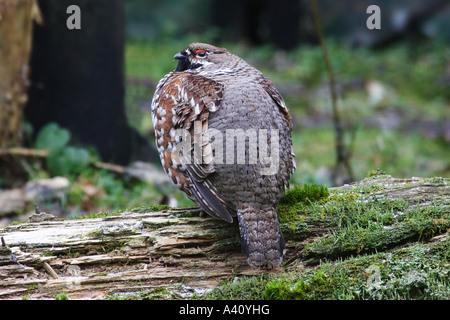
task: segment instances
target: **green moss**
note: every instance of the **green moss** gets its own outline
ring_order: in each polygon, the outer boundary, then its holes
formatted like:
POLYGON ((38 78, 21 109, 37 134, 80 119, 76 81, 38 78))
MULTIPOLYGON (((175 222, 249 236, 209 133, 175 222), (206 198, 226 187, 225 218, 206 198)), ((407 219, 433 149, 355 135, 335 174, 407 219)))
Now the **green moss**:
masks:
POLYGON ((332 288, 332 281, 323 270, 317 270, 305 278, 301 278, 295 281, 290 281, 283 278, 272 281, 267 284, 263 296, 265 299, 274 300, 310 300, 323 298, 327 296, 332 288))
POLYGON ((169 291, 167 288, 162 287, 158 287, 148 290, 139 292, 121 293, 111 293, 106 296, 104 300, 163 300, 178 299, 181 297, 174 292, 169 291))
POLYGON ((171 207, 167 205, 149 205, 147 206, 142 206, 134 208, 129 211, 133 212, 138 213, 155 212, 167 210, 171 209, 171 207))
POLYGON ((200 298, 205 299, 258 299, 283 300, 298 299, 319 300, 330 299, 361 300, 374 299, 378 300, 397 299, 405 299, 448 300, 450 296, 450 285, 448 251, 450 241, 448 237, 446 240, 438 243, 424 244, 416 244, 386 252, 376 253, 349 258, 335 262, 323 262, 316 267, 299 270, 293 270, 280 274, 272 274, 261 276, 235 278, 220 285, 200 298))
POLYGON ((367 177, 372 177, 378 175, 378 174, 377 170, 370 170, 366 176, 367 177))
POLYGON ((68 297, 66 293, 62 293, 55 295, 55 300, 68 300, 68 297))
POLYGON ((439 242, 434 245, 431 250, 431 254, 435 256, 440 260, 447 263, 450 263, 450 238, 445 239, 447 240, 441 241, 439 242))
POLYGON ((353 202, 362 199, 362 197, 359 193, 351 191, 352 192, 346 191, 337 191, 333 190, 330 194, 329 199, 327 200, 341 203, 346 202, 353 202))
POLYGON ((291 189, 287 190, 284 196, 280 200, 279 204, 289 204, 306 203, 317 202, 321 200, 326 199, 329 195, 329 189, 325 186, 320 186, 313 184, 310 185, 306 184, 302 186, 295 186, 291 189))
POLYGON ((213 290, 205 294, 202 298, 206 299, 221 300, 259 300, 264 298, 263 294, 266 289, 267 283, 269 281, 274 277, 268 274, 266 275, 261 275, 250 277, 245 276, 240 278, 234 277, 232 280, 224 282, 213 290))
POLYGON ((34 284, 27 287, 28 292, 29 291, 35 290, 38 289, 38 285, 36 284, 34 284))
POLYGON ((103 232, 100 230, 96 229, 96 230, 91 231, 85 234, 84 237, 91 239, 101 239, 103 236, 103 232))
MULTIPOLYGON (((120 215, 123 212, 121 211, 116 211, 112 212, 108 212, 90 213, 73 219, 90 219, 103 218, 120 215)), ((68 218, 71 219, 73 218, 68 218)))
POLYGON ((371 170, 367 173, 366 178, 374 177, 377 176, 382 175, 386 175, 386 173, 381 170, 379 168, 375 170, 371 170))
POLYGON ((449 183, 450 179, 448 179, 440 177, 431 177, 433 178, 426 179, 426 181, 439 185, 445 185, 449 183))
MULTIPOLYGON (((292 238, 298 240, 307 236, 317 228, 330 228, 329 234, 307 245, 304 255, 309 258, 321 258, 325 257, 334 258, 389 248, 397 244, 403 243, 411 239, 428 238, 432 235, 441 232, 447 224, 441 219, 440 210, 435 214, 420 213, 419 217, 429 217, 427 221, 418 221, 417 217, 411 218, 415 224, 411 225, 406 224, 405 218, 410 217, 413 212, 408 202, 402 199, 372 198, 368 188, 363 189, 358 187, 348 190, 337 189, 329 190, 324 187, 312 186, 297 186, 287 192, 280 202, 278 210, 282 230, 292 238), (403 214, 409 210, 410 214, 403 214), (435 219, 434 226, 431 219, 435 219)), ((370 190, 377 188, 377 186, 371 186, 370 190)))
POLYGON ((10 223, 10 226, 18 225, 30 222, 26 220, 18 220, 16 221, 12 221, 14 222, 10 223))
POLYGON ((310 259, 309 263, 316 263, 321 259, 335 259, 363 253, 368 253, 385 250, 401 245, 410 241, 422 241, 427 240, 436 235, 445 232, 450 226, 450 214, 445 206, 441 205, 409 208, 409 204, 405 201, 400 199, 384 199, 373 201, 337 204, 328 202, 324 206, 325 212, 322 221, 332 228, 328 234, 306 245, 303 254, 303 258, 310 259))
POLYGON ((295 186, 291 189, 287 190, 284 196, 280 200, 277 210, 280 223, 295 223, 298 219, 302 219, 301 215, 307 211, 308 206, 325 201, 330 194, 328 188, 324 186, 310 185, 306 184, 302 186, 295 186))
POLYGON ((147 206, 143 206, 137 207, 130 209, 123 209, 110 212, 108 212, 90 213, 79 217, 71 218, 68 219, 89 219, 102 218, 106 218, 119 215, 126 212, 142 213, 149 212, 155 212, 159 211, 168 210, 170 209, 170 206, 166 205, 149 205, 147 206))
POLYGON ((282 200, 279 209, 283 232, 288 233, 290 237, 297 240, 313 232, 310 228, 329 229, 328 233, 307 244, 304 248, 302 257, 310 263, 316 264, 321 259, 336 259, 364 253, 370 253, 389 249, 411 241, 422 241, 444 232, 450 227, 450 215, 446 205, 435 205, 429 204, 425 206, 413 205, 402 199, 376 198, 370 196, 372 192, 380 187, 376 184, 369 186, 352 188, 351 190, 336 189, 318 194, 323 196, 315 198, 308 196, 308 188, 300 187, 293 188, 282 200))

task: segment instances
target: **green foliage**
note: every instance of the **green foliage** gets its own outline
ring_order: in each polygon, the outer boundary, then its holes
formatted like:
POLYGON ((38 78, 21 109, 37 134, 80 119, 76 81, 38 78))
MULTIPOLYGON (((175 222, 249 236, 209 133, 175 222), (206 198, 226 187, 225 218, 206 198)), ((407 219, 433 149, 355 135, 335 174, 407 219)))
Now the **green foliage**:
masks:
POLYGON ((55 123, 49 123, 41 129, 37 135, 35 143, 36 148, 50 151, 45 160, 45 169, 41 168, 41 164, 37 162, 32 164, 30 172, 31 178, 47 178, 51 176, 66 176, 70 182, 69 192, 64 198, 63 208, 71 207, 72 217, 79 217, 82 212, 123 210, 123 208, 136 208, 136 210, 166 209, 166 206, 149 206, 148 203, 159 203, 163 195, 159 190, 145 182, 116 174, 90 166, 90 162, 99 161, 94 148, 86 149, 70 145, 71 135, 69 131, 55 123))
POLYGON ((74 147, 68 145, 71 136, 68 130, 60 127, 57 123, 49 123, 40 130, 36 139, 36 149, 49 149, 50 153, 47 157, 46 162, 48 170, 55 176, 63 176, 69 174, 78 174, 86 168, 90 160, 90 154, 86 149, 74 147))
POLYGON ((87 150, 85 149, 67 146, 62 148, 54 149, 51 151, 47 159, 47 165, 49 169, 53 175, 58 175, 63 176, 72 173, 76 174, 82 172, 89 163, 90 156, 87 150))
POLYGON ((70 140, 70 132, 67 130, 59 127, 59 125, 55 123, 49 123, 40 130, 37 136, 36 141, 36 149, 48 149, 52 150, 65 147, 70 140))
MULTIPOLYGON (((87 211, 94 209, 97 211, 100 209, 106 212, 118 210, 122 211, 126 208, 131 208, 135 212, 144 212, 163 210, 169 208, 164 205, 150 205, 153 203, 159 203, 162 197, 161 192, 154 187, 145 182, 135 179, 127 179, 122 176, 104 170, 100 170, 93 168, 85 168, 73 183, 69 191, 68 198, 68 205, 80 206, 84 207, 87 211), (92 193, 90 196, 86 195, 85 191, 86 187, 90 189, 92 193)), ((79 216, 76 213, 74 217, 79 216)))

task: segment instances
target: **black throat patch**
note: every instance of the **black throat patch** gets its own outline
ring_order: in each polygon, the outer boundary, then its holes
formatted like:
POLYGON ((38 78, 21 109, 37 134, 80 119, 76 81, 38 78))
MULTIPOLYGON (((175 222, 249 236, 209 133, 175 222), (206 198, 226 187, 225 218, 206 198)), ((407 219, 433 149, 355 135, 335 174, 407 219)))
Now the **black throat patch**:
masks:
POLYGON ((202 66, 202 64, 198 63, 191 64, 188 58, 184 58, 179 61, 175 71, 181 71, 190 70, 198 68, 202 66))

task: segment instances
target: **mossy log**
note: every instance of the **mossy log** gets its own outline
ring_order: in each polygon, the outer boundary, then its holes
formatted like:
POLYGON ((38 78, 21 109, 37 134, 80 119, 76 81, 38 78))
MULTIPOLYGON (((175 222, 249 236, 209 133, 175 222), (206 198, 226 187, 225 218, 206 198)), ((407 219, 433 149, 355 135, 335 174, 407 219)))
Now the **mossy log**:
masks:
MULTIPOLYGON (((249 267, 241 251, 237 223, 229 224, 208 217, 185 215, 189 208, 164 210, 152 212, 145 208, 75 219, 59 220, 43 213, 33 216, 31 221, 13 224, 0 229, 1 244, 0 249, 0 299, 19 299, 25 297, 35 299, 52 298, 63 292, 71 299, 107 298, 114 294, 137 292, 170 292, 170 298, 189 298, 219 285, 224 280, 240 276, 250 276, 269 273, 280 273, 309 267, 304 261, 314 263, 321 259, 332 259, 369 252, 373 250, 386 250, 413 241, 428 241, 437 237, 448 238, 450 194, 450 179, 439 178, 427 179, 396 179, 389 176, 377 175, 353 184, 331 189, 329 199, 323 200, 317 206, 328 205, 338 199, 345 207, 352 201, 363 203, 382 199, 401 200, 404 206, 390 211, 409 211, 432 206, 441 208, 440 215, 432 219, 432 231, 414 230, 405 237, 395 235, 401 225, 391 220, 385 229, 390 233, 389 242, 378 247, 360 243, 356 249, 348 246, 334 250, 339 241, 333 240, 333 246, 323 246, 331 236, 330 230, 339 230, 327 219, 319 220, 307 216, 293 222, 280 218, 287 243, 285 265, 274 270, 258 270, 249 267)), ((384 216, 387 212, 379 212, 384 216)))

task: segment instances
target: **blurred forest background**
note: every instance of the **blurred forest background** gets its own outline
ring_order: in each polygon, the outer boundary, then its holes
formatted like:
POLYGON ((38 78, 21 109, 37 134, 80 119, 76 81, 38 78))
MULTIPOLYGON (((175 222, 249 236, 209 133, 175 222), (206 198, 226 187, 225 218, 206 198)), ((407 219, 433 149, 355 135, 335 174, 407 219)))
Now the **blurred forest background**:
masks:
POLYGON ((342 129, 342 136, 350 170, 337 170, 336 138, 326 62, 319 42, 310 0, 263 1, 249 0, 210 1, 204 0, 0 0, 0 160, 0 217, 2 225, 18 218, 22 219, 34 211, 35 202, 45 211, 70 218, 90 213, 161 204, 176 206, 193 205, 163 175, 155 149, 150 104, 158 80, 177 66, 172 56, 192 42, 205 42, 226 48, 255 66, 273 81, 283 96, 293 117, 294 127, 293 140, 299 167, 291 179, 293 184, 313 183, 330 186, 361 179, 381 171, 399 178, 450 176, 450 7, 447 0, 367 0, 318 1, 324 35, 336 81, 337 103, 342 129), (366 22, 370 15, 365 10, 374 3, 381 8, 381 29, 367 29, 366 22), (80 8, 81 28, 68 29, 68 19, 77 12, 66 10, 73 3, 80 8))

